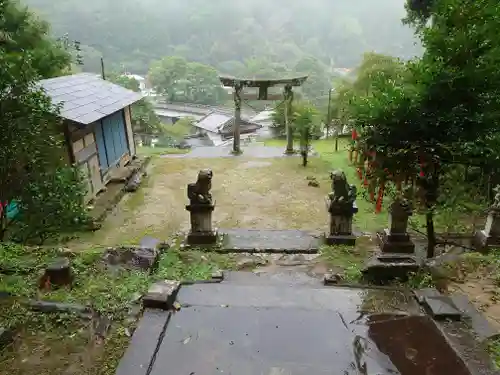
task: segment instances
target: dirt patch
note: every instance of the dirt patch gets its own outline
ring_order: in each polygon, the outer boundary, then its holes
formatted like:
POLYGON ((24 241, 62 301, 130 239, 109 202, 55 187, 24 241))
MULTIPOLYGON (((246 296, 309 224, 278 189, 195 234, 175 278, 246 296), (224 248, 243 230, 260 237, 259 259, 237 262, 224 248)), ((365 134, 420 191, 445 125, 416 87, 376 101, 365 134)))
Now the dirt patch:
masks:
POLYGON ((467 276, 467 281, 462 284, 460 283, 453 283, 449 285, 449 291, 454 292, 458 292, 467 295, 469 299, 479 311, 481 311, 491 324, 500 332, 500 294, 499 287, 495 285, 494 280, 483 275, 479 274, 467 276))
MULTIPOLYGON (((149 176, 137 193, 127 195, 108 218, 100 232, 74 243, 77 248, 93 246, 89 243, 105 246, 124 244, 136 244, 146 235, 164 239, 179 231, 189 231, 189 215, 185 209, 187 203, 186 190, 187 184, 195 181, 199 170, 205 168, 211 168, 214 174, 212 191, 216 204, 213 220, 215 227, 226 228, 269 229, 299 229, 321 234, 328 229, 328 219, 324 199, 329 189, 329 180, 328 171, 324 168, 302 168, 297 158, 281 158, 266 162, 266 167, 253 168, 243 167, 253 160, 242 157, 240 158, 183 159, 156 158, 152 162, 148 172, 149 176), (320 183, 320 188, 308 187, 306 177, 313 174, 320 183)), ((322 161, 318 159, 311 162, 320 165, 322 161)))

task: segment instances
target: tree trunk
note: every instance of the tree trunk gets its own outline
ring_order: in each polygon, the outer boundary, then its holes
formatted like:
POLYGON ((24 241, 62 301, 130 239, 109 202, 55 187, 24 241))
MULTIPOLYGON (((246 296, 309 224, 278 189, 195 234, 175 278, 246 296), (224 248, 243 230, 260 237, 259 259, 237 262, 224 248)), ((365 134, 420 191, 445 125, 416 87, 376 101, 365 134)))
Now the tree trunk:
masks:
POLYGON ((289 115, 289 108, 290 104, 288 100, 286 100, 285 105, 285 110, 284 114, 285 118, 286 136, 287 141, 286 152, 288 154, 292 154, 293 152, 293 135, 290 122, 289 115))
POLYGON ((240 145, 240 134, 241 114, 241 108, 236 107, 235 112, 235 117, 234 121, 235 121, 234 127, 233 144, 233 153, 238 154, 241 152, 240 145))
POLYGON ((426 226, 428 243, 427 244, 427 257, 428 259, 433 258, 435 254, 436 238, 433 218, 434 214, 434 212, 432 208, 428 206, 427 208, 426 219, 426 226))

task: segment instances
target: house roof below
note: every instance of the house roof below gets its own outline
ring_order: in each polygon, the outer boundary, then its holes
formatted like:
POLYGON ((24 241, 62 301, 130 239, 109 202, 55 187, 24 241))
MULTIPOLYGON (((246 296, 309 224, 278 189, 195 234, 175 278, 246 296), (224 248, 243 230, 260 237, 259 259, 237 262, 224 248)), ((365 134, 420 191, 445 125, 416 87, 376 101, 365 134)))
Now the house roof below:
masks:
MULTIPOLYGON (((213 133, 227 134, 234 132, 234 116, 224 113, 216 112, 212 112, 197 122, 194 126, 213 133)), ((254 131, 262 127, 261 125, 242 119, 241 122, 241 131, 243 132, 254 131)))
POLYGON ((92 123, 120 110, 140 100, 143 95, 107 81, 94 74, 84 73, 72 75, 64 76, 43 80, 39 82, 40 85, 51 99, 54 104, 62 104, 61 116, 66 119, 85 125, 92 123))

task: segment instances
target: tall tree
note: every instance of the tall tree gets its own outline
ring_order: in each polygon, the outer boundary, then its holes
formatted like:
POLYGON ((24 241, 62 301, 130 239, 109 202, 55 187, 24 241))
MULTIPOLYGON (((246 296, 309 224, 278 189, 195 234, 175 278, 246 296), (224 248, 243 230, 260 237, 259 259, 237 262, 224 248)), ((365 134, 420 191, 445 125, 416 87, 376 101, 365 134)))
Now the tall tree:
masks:
POLYGON ((392 79, 384 75, 377 75, 371 83, 370 95, 357 95, 351 102, 351 111, 355 113, 360 135, 359 144, 361 152, 376 152, 376 164, 372 164, 373 171, 380 185, 380 195, 384 192, 385 183, 391 179, 398 186, 405 181, 414 181, 419 192, 420 201, 426 209, 428 244, 428 256, 433 257, 436 242, 434 230, 433 214, 438 201, 443 173, 452 163, 470 164, 475 160, 483 165, 484 160, 477 158, 477 150, 471 149, 470 145, 475 143, 482 145, 498 133, 496 124, 500 121, 500 73, 497 68, 500 63, 499 44, 495 36, 500 26, 497 2, 489 0, 441 0, 433 3, 429 12, 433 22, 419 27, 419 34, 426 49, 423 58, 406 64, 407 73, 392 79))
POLYGON ((29 57, 29 61, 24 61, 22 66, 30 66, 34 71, 38 75, 42 78, 47 78, 59 75, 64 70, 69 69, 71 61, 71 56, 67 51, 63 42, 57 42, 49 37, 49 25, 44 21, 39 19, 25 7, 18 6, 17 1, 5 0, 0 3, 2 12, 0 15, 0 39, 3 50, 10 55, 19 55, 24 54, 29 57))
MULTIPOLYGON (((48 233, 60 229, 63 225, 70 226, 83 218, 85 210, 83 205, 81 183, 77 174, 70 168, 65 168, 65 150, 63 146, 61 125, 57 109, 36 83, 41 76, 50 76, 60 73, 69 66, 71 57, 62 47, 47 36, 48 26, 34 17, 26 8, 20 8, 15 1, 1 1, 0 6, 0 26, 2 42, 0 46, 0 113, 2 113, 2 130, 0 134, 0 200, 3 205, 17 200, 21 209, 20 221, 24 230, 23 237, 34 235, 44 239, 48 233), (44 209, 49 206, 53 208, 50 214, 44 209), (43 188, 51 185, 51 189, 43 188), (46 213, 40 216, 41 211, 46 213)), ((6 210, 2 210, 0 230, 0 240, 4 239, 7 227, 6 210)))

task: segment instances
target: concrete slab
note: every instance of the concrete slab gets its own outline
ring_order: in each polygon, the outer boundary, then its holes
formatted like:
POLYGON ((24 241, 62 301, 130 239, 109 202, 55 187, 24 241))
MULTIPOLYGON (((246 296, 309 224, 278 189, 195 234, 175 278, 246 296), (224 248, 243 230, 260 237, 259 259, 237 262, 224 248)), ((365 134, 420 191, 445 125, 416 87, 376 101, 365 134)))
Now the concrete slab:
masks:
POLYGON ((145 309, 143 316, 133 336, 130 344, 120 362, 115 375, 149 375, 150 367, 155 360, 156 354, 164 335, 171 314, 162 310, 145 309))
POLYGON ((384 314, 354 318, 326 311, 276 308, 264 309, 237 307, 224 308, 220 307, 193 306, 172 317, 168 332, 158 351, 151 375, 162 375, 167 373, 173 375, 195 374, 212 375, 224 373, 243 375, 268 374, 319 375, 326 374, 437 375, 447 374, 462 375, 471 374, 450 347, 433 322, 427 317, 403 317, 384 314))
POLYGON ((321 244, 321 240, 317 237, 313 236, 307 232, 296 230, 257 230, 235 229, 220 229, 219 232, 225 235, 223 247, 223 251, 230 252, 259 253, 259 252, 308 253, 317 253, 321 244))
POLYGON ((251 375, 258 374, 275 375, 279 374, 308 375, 320 374, 437 375, 447 374, 462 375, 492 375, 487 357, 481 357, 481 349, 474 347, 474 337, 468 329, 453 331, 461 322, 437 322, 422 313, 419 305, 411 292, 390 290, 341 288, 337 287, 317 288, 305 285, 286 286, 281 283, 256 285, 252 283, 252 275, 245 279, 242 273, 230 273, 222 283, 182 286, 177 297, 183 308, 171 315, 165 334, 166 318, 145 316, 123 361, 128 364, 129 373, 122 370, 128 366, 120 364, 118 375, 144 375, 143 368, 149 363, 148 375, 225 374, 251 375), (133 368, 133 355, 141 366, 133 368), (149 328, 142 328, 144 320, 149 321, 149 328), (454 341, 454 346, 450 345, 449 333, 454 341))

